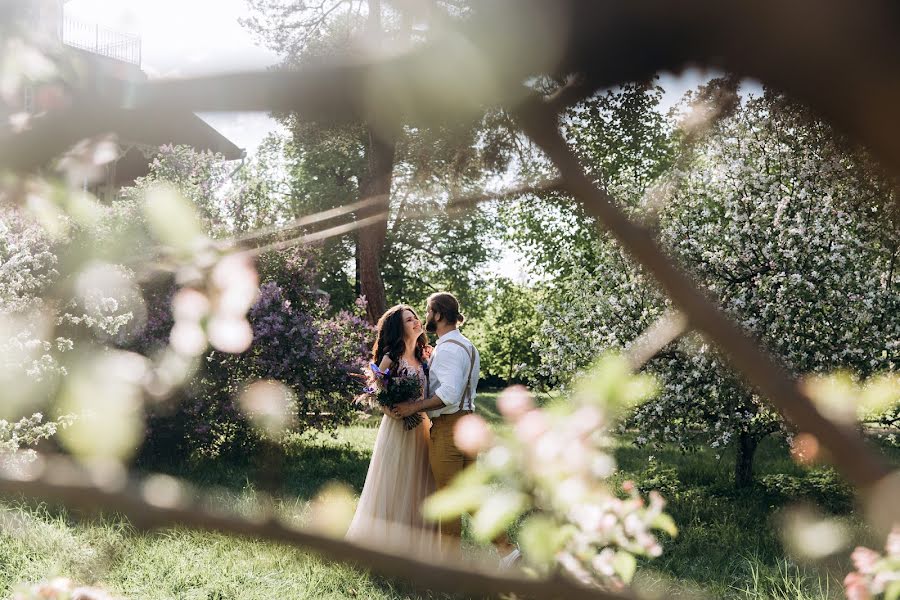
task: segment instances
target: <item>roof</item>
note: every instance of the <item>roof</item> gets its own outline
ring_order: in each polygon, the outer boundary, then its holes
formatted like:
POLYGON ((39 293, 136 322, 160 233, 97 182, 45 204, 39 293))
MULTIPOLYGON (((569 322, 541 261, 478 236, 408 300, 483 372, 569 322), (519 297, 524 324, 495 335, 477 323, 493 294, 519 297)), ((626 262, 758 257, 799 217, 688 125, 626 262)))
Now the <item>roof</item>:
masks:
MULTIPOLYGON (((135 97, 147 79, 146 74, 134 65, 81 50, 67 48, 77 60, 79 77, 75 89, 68 89, 72 107, 79 106, 87 110, 79 119, 90 121, 94 130, 100 133, 115 133, 124 145, 136 143, 149 146, 186 145, 202 151, 212 151, 222 154, 228 161, 244 157, 243 150, 195 114, 186 109, 156 109, 145 104, 138 108, 128 108, 129 99, 135 97)), ((68 110, 60 105, 57 95, 49 94, 51 105, 41 106, 41 95, 37 93, 35 111, 48 110, 48 114, 32 123, 34 128, 48 127, 56 132, 63 145, 76 143, 79 137, 69 135, 68 110)), ((16 138, 12 136, 11 125, 0 119, 0 145, 15 144, 16 138)))
POLYGON ((168 111, 164 114, 154 112, 152 108, 130 109, 108 109, 108 131, 116 133, 122 143, 139 143, 157 147, 169 144, 190 146, 198 150, 207 150, 221 154, 228 160, 241 159, 244 155, 244 151, 196 115, 190 112, 176 113, 168 111))
MULTIPOLYGON (((133 142, 155 146, 168 144, 187 145, 199 150, 209 150, 223 154, 228 161, 243 157, 243 151, 223 135, 193 113, 188 111, 162 114, 155 114, 152 108, 131 110, 109 107, 109 130, 117 133, 122 141, 133 142)), ((103 104, 107 98, 129 98, 129 92, 147 80, 147 76, 140 68, 128 63, 82 50, 70 49, 79 59, 83 66, 79 83, 79 96, 85 101, 103 104)))

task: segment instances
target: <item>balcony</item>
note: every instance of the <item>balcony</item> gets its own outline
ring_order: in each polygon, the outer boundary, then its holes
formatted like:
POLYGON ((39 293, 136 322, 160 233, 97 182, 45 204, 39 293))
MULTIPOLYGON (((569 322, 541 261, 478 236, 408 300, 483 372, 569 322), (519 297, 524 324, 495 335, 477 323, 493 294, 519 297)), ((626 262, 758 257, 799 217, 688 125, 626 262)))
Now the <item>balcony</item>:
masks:
POLYGON ((118 32, 102 26, 84 23, 65 17, 62 22, 61 41, 66 45, 112 59, 140 67, 141 63, 141 38, 135 35, 118 32))

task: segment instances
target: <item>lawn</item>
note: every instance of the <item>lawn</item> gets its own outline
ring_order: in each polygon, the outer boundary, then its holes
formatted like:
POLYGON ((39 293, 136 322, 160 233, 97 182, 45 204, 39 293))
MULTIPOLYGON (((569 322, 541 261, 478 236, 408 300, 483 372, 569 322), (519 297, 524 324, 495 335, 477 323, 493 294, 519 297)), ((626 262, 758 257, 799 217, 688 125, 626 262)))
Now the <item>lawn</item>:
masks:
MULTIPOLYGON (((48 575, 65 575, 83 582, 96 582, 114 592, 132 598, 263 599, 280 598, 425 598, 403 582, 390 581, 351 568, 328 564, 292 548, 220 535, 179 530, 140 534, 123 521, 112 516, 80 524, 64 512, 10 502, 0 505, 0 596, 5 597, 15 582, 40 580, 48 575)), ((664 556, 641 566, 637 584, 663 597, 679 596, 684 589, 704 592, 711 597, 744 598, 841 598, 840 581, 787 561, 778 540, 774 515, 793 495, 813 499, 853 521, 847 486, 826 469, 808 471, 792 463, 782 442, 770 438, 760 448, 756 464, 757 486, 737 492, 731 484, 731 457, 717 458, 711 451, 683 454, 674 449, 636 449, 625 436, 616 450, 621 479, 631 478, 640 486, 660 488, 670 500, 669 508, 681 530, 678 538, 666 542, 664 556), (766 477, 783 473, 782 479, 766 477)), ((377 418, 340 429, 336 438, 321 436, 315 440, 292 439, 285 445, 280 473, 279 510, 303 519, 308 502, 326 482, 337 480, 359 492, 364 482, 369 453, 375 438, 377 418)), ((242 463, 179 466, 168 471, 208 487, 234 507, 250 509, 260 478, 252 460, 242 463)), ((493 394, 479 394, 481 414, 498 423, 493 394)), ((900 452, 886 448, 892 462, 900 465, 900 452)))

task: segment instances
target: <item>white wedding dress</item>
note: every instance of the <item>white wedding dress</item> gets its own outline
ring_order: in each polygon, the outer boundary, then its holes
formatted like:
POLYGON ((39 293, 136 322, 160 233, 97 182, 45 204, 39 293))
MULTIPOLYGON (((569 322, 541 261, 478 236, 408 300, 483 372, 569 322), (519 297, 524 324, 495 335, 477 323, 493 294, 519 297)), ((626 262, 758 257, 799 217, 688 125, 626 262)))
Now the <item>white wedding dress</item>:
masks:
MULTIPOLYGON (((421 515, 421 503, 436 489, 428 458, 428 441, 429 419, 423 414, 423 422, 413 430, 406 430, 403 421, 384 415, 377 434, 364 486, 355 513, 345 537, 350 541, 382 548, 387 547, 402 553, 414 552, 416 556, 439 553, 440 547, 438 524, 426 522, 421 515)), ((427 386, 424 368, 414 366, 401 359, 399 368, 417 372, 424 390, 427 386)))

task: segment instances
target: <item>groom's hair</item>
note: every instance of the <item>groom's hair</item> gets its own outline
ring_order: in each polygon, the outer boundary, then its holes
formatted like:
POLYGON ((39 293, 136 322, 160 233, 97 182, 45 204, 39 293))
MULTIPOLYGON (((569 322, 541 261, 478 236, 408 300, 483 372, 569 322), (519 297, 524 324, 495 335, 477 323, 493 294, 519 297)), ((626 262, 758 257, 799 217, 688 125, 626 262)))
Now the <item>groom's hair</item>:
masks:
POLYGON ((426 302, 430 305, 433 312, 438 313, 449 323, 454 323, 461 326, 465 322, 465 317, 460 311, 459 303, 456 297, 452 294, 448 292, 439 292, 431 295, 426 302))

